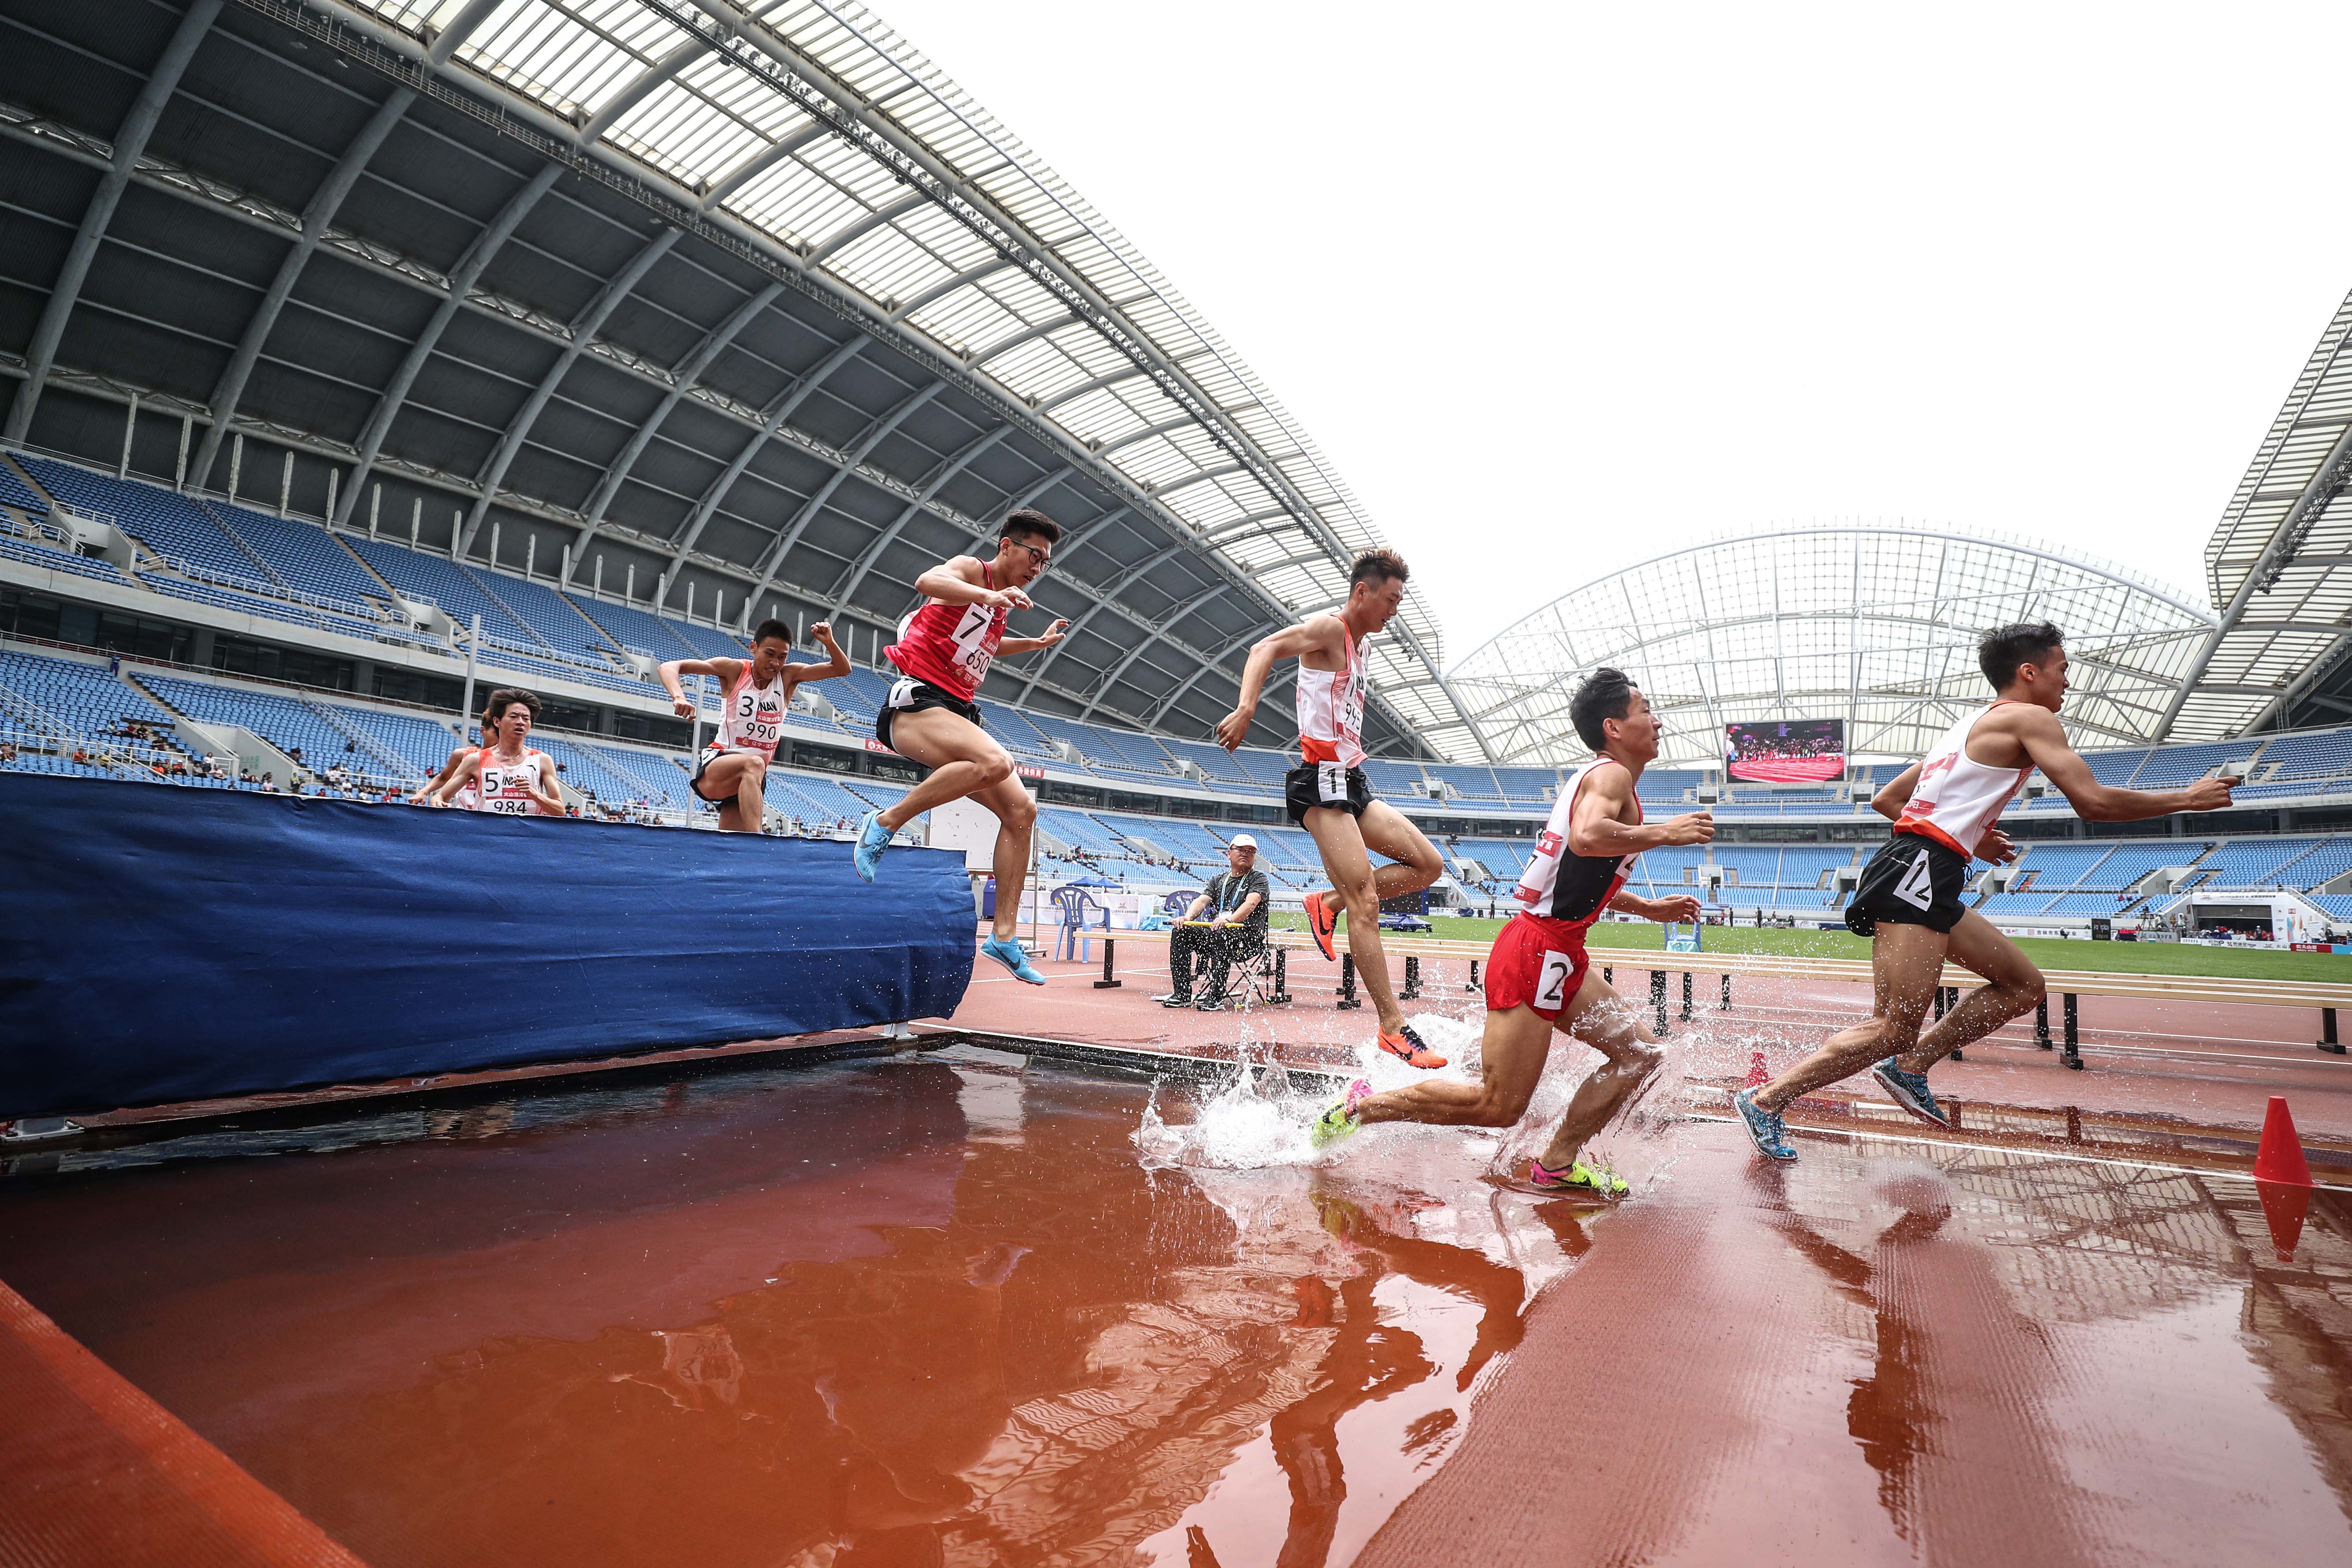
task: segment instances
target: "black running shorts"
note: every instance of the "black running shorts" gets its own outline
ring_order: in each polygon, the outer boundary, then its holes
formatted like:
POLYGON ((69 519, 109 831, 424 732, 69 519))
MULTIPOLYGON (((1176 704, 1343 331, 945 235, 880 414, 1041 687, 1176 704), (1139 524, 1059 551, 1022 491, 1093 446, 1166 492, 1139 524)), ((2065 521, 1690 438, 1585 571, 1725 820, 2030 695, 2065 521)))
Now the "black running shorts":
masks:
POLYGON ((884 705, 877 711, 875 726, 877 736, 883 745, 893 749, 892 728, 894 714, 943 708, 962 717, 977 727, 984 724, 976 702, 966 700, 934 685, 904 675, 893 682, 884 705))
POLYGON ((1865 866, 1844 918, 1848 929, 1864 937, 1873 936, 1880 923, 1920 925, 1948 934, 1966 911, 1961 900, 1968 879, 1969 859, 1948 846, 1906 831, 1894 835, 1865 866))
POLYGON ((1306 812, 1318 808, 1339 809, 1359 819, 1373 799, 1365 776, 1360 767, 1346 767, 1337 763, 1315 763, 1287 771, 1286 777, 1286 805, 1292 823, 1303 826, 1306 812))

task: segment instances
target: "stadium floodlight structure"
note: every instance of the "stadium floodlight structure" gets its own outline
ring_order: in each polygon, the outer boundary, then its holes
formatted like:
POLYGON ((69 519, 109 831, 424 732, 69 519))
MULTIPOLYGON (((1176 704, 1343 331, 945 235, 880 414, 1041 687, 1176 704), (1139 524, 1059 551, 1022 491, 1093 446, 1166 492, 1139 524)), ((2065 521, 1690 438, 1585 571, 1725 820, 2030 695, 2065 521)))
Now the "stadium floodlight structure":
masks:
POLYGON ((2062 554, 2040 544, 1938 526, 1870 521, 1776 526, 1665 553, 1580 587, 1503 631, 1454 667, 1448 677, 1493 755, 1509 763, 1562 764, 1590 754, 1569 721, 1569 698, 1580 678, 1601 665, 1626 669, 1666 721, 1664 763, 1721 763, 1725 723, 1843 718, 1852 754, 1912 758, 1990 691, 1977 667, 1975 641, 1987 626, 2046 617, 2066 631, 2073 686, 2063 719, 2082 744, 2107 746, 2152 740, 2217 618, 2190 596, 2119 567, 2062 554))
MULTIPOLYGON (((1102 720, 1198 733, 1229 705, 1247 644, 1293 616, 1341 602, 1353 553, 1381 541, 1329 462, 1220 335, 1098 212, 881 18, 848 0, 181 0, 176 4, 0 19, 26 74, 79 73, 56 105, 0 100, 0 136, 37 175, 42 222, 74 237, 62 266, 39 248, 0 258, 0 279, 40 301, 31 331, 0 348, 18 379, 5 438, 82 451, 43 405, 53 387, 192 430, 193 485, 219 489, 244 438, 331 463, 341 523, 381 484, 429 491, 462 559, 531 536, 572 582, 595 560, 708 605, 830 614, 880 634, 911 605, 911 569, 982 537, 1012 505, 1039 504, 1071 531, 1037 597, 1075 622, 1074 636, 990 691, 1102 720)), ((1375 645, 1370 738, 1385 749, 1459 751, 1473 738, 1445 688, 1436 622, 1412 606, 1375 645)))

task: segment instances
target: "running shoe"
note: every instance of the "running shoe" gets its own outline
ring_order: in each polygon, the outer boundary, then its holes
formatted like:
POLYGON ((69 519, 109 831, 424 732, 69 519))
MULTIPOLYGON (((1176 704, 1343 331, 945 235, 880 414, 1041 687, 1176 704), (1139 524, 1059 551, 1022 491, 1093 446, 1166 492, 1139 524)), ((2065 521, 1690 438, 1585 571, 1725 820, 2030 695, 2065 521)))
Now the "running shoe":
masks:
POLYGON ((1325 902, 1322 895, 1310 892, 1302 900, 1311 935, 1326 961, 1337 961, 1333 939, 1336 929, 1337 915, 1325 902))
POLYGON ((1424 1069, 1443 1068, 1449 1060, 1432 1052, 1410 1024, 1402 1024, 1397 1033, 1381 1032, 1377 1038, 1380 1049, 1399 1058, 1413 1068, 1424 1069))
POLYGON ((1530 1160, 1528 1178, 1530 1185, 1541 1190, 1577 1193, 1611 1201, 1623 1197, 1630 1191, 1628 1184, 1605 1166, 1598 1169, 1576 1160, 1563 1172, 1544 1167, 1538 1161, 1530 1160))
POLYGON ((1194 998, 1189 994, 1171 993, 1154 998, 1160 1005, 1166 1008, 1189 1008, 1194 1005, 1194 998))
POLYGON ((1796 1151, 1785 1139, 1782 1118, 1780 1114, 1765 1111, 1754 1103, 1752 1089, 1743 1089, 1733 1094, 1732 1102, 1759 1152, 1770 1159, 1780 1162, 1793 1162, 1797 1157, 1796 1151))
POLYGON ((982 944, 980 951, 982 954, 1001 963, 1018 979, 1031 984, 1043 985, 1046 980, 1032 964, 1027 953, 1017 940, 992 937, 982 944))
POLYGON ((882 856, 889 845, 892 833, 879 823, 877 811, 867 814, 861 821, 854 848, 854 866, 858 876, 868 884, 875 881, 882 856))
POLYGON ((1878 1064, 1873 1071, 1875 1079, 1898 1105, 1918 1119, 1940 1126, 1949 1127, 1950 1122, 1937 1102, 1924 1073, 1915 1073, 1899 1068, 1894 1056, 1878 1064))
POLYGON ((1374 1092, 1366 1080, 1359 1079, 1349 1084, 1341 1101, 1328 1109, 1309 1129, 1310 1143, 1317 1150, 1356 1131, 1360 1126, 1359 1110, 1361 1103, 1374 1092))

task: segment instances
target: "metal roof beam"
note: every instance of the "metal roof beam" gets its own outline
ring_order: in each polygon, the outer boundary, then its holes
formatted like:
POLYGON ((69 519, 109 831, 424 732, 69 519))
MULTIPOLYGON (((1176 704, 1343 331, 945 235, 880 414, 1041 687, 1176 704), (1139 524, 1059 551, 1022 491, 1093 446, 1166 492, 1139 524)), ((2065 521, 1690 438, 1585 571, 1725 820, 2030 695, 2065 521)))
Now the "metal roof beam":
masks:
POLYGON ((614 122, 661 85, 672 79, 687 65, 709 53, 706 46, 698 38, 678 46, 638 73, 583 122, 578 133, 578 141, 584 145, 598 142, 614 122))
POLYGON ((885 206, 874 210, 841 228, 805 253, 805 259, 812 264, 821 263, 866 234, 929 204, 928 199, 919 194, 912 194, 885 206))
POLYGON ((897 428, 903 420, 936 397, 944 388, 944 384, 934 380, 904 400, 883 417, 874 422, 853 447, 846 452, 826 481, 810 497, 786 529, 781 531, 763 563, 753 569, 760 581, 753 595, 765 591, 792 548, 798 542, 805 530, 838 488, 882 439, 897 428))
POLYGON ((761 425, 701 498, 671 553, 669 570, 674 572, 694 545, 708 522, 759 451, 782 430, 790 415, 835 373, 856 358, 872 340, 865 332, 855 332, 776 400, 762 419, 761 425))
POLYGON ((1069 647, 1076 634, 1102 609, 1152 570, 1181 553, 1182 545, 1172 545, 1129 568, 1108 586, 1097 591, 1094 603, 1068 627, 1064 639, 1048 650, 1045 658, 1034 666, 1017 700, 1025 701, 1039 681, 1062 653, 1069 647))
POLYGON ((348 483, 342 488, 333 523, 345 526, 363 485, 415 379, 478 278, 501 246, 563 172, 561 164, 545 163, 509 200, 468 249, 449 276, 449 293, 439 304, 383 391, 359 445, 359 454, 348 483))
POLYGON ((678 238, 682 231, 667 226, 646 243, 572 323, 572 340, 558 355, 510 423, 479 478, 481 490, 461 529, 455 552, 460 559, 467 555, 510 463, 520 451, 543 408, 610 314, 678 238))
POLYGON ((1144 373, 1131 366, 1077 384, 1033 405, 1036 413, 1045 413, 1095 392, 1141 377, 1144 373))
POLYGON ((98 182, 30 338, 25 355, 27 374, 10 410, 4 432, 8 442, 22 443, 26 436, 65 330, 98 249, 141 155, 177 84, 218 12, 224 0, 194 0, 170 38, 116 133, 110 163, 98 182))
POLYGON ((1166 638, 1169 631, 1184 619, 1231 590, 1236 585, 1228 582, 1219 584, 1177 606, 1160 618, 1160 625, 1130 650, 1118 665, 1106 675, 1079 717, 1081 723, 1089 719, 1118 683, 1144 653, 1166 638))
POLYGON ((417 95, 406 87, 395 87, 347 147, 304 209, 299 237, 281 262, 214 390, 210 404, 212 421, 188 472, 200 483, 208 477, 249 376, 293 289, 330 223, 374 154, 417 95))
POLYGON ((937 300, 1011 268, 1014 264, 1000 257, 992 257, 988 260, 922 289, 891 310, 890 318, 894 322, 905 321, 916 312, 937 300))
POLYGON ((727 318, 709 331, 694 351, 674 369, 671 387, 637 427, 608 468, 583 510, 590 521, 573 545, 571 561, 574 572, 589 543, 603 526, 608 508, 664 421, 738 334, 784 290, 782 282, 772 282, 741 302, 727 318))
POLYGON ((501 0, 469 0, 443 29, 430 38, 426 52, 427 58, 436 66, 446 65, 456 51, 498 7, 501 0))
POLYGON ((1016 347, 1078 323, 1081 318, 1072 312, 1040 322, 1001 339, 966 357, 966 363, 975 368, 983 367, 991 360, 1016 347))
POLYGON ((931 500, 944 486, 1011 433, 1012 426, 1002 423, 946 459, 924 483, 920 491, 854 561, 842 588, 832 598, 835 605, 849 604, 871 570, 912 519, 929 509, 931 500))

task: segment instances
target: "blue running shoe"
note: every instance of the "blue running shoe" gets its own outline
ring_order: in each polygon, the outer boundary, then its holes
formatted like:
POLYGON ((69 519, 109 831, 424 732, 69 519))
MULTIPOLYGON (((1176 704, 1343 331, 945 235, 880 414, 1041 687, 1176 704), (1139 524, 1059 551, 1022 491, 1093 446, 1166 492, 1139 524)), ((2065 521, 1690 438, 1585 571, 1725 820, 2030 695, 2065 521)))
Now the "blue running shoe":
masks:
POLYGON ((1874 1067, 1874 1076, 1895 1102, 1916 1118, 1939 1126, 1950 1127, 1949 1120, 1940 1110, 1924 1073, 1915 1073, 1898 1068, 1895 1058, 1890 1057, 1874 1067))
POLYGON ((1735 1093, 1732 1101, 1759 1152, 1770 1159, 1780 1162, 1793 1162, 1798 1156, 1784 1136, 1782 1117, 1779 1114, 1768 1112, 1754 1104, 1752 1089, 1742 1089, 1735 1093))
POLYGON ((1016 940, 992 937, 982 944, 980 952, 1003 965, 1019 980, 1031 984, 1043 985, 1046 980, 1032 964, 1025 951, 1016 940))
POLYGON ((882 856, 888 847, 891 836, 890 831, 879 824, 878 811, 867 814, 861 821, 855 845, 853 857, 856 872, 866 882, 874 883, 882 856))

